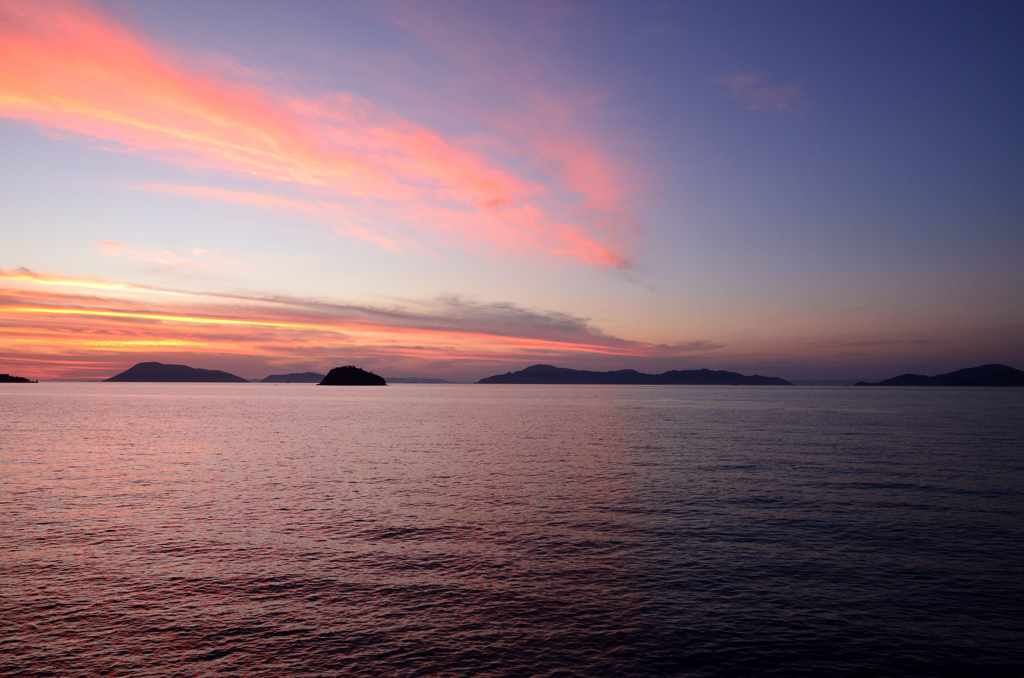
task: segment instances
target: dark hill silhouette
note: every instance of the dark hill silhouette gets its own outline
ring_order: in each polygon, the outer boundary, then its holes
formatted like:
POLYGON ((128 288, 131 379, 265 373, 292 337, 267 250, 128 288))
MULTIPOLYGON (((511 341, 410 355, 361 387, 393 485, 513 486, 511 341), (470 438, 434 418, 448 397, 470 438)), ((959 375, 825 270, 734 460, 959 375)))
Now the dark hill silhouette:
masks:
POLYGON ((990 364, 977 367, 962 369, 954 372, 932 376, 917 375, 908 373, 876 383, 858 382, 855 386, 941 386, 1024 387, 1024 372, 1005 365, 997 364, 990 364))
POLYGON ((261 380, 261 383, 318 383, 322 381, 325 375, 312 372, 305 372, 301 373, 292 373, 280 375, 270 375, 261 380))
POLYGON ((230 383, 248 383, 247 380, 232 374, 218 370, 210 370, 190 367, 182 365, 163 364, 158 362, 142 362, 119 374, 104 381, 111 382, 207 382, 230 383))
POLYGON ((477 383, 488 384, 582 384, 661 385, 793 385, 786 380, 758 375, 747 376, 732 372, 703 369, 695 370, 675 370, 656 375, 641 373, 630 369, 606 372, 599 372, 561 368, 549 365, 535 365, 516 372, 511 372, 482 379, 477 383))
POLYGON ((0 383, 38 383, 38 381, 30 380, 26 378, 14 376, 7 374, 0 374, 0 383))
POLYGON ((384 385, 388 383, 381 377, 375 374, 351 365, 331 369, 320 383, 320 385, 367 385, 371 386, 384 385))

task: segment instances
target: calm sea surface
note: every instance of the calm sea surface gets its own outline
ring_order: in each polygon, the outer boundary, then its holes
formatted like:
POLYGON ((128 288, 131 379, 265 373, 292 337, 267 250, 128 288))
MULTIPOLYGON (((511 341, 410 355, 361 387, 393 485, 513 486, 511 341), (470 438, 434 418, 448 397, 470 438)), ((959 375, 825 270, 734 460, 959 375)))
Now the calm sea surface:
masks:
POLYGON ((270 384, 45 384, 0 386, 0 675, 318 676, 1024 675, 1024 389, 937 389, 403 385, 374 388, 270 384))

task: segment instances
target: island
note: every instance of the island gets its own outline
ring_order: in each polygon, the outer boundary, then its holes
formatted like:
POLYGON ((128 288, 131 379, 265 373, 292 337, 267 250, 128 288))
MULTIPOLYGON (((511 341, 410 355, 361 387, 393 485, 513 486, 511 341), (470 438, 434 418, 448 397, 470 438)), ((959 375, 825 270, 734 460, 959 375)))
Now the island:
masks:
POLYGON ((630 369, 606 372, 578 370, 539 364, 517 371, 485 378, 476 383, 487 384, 563 384, 582 385, 586 384, 605 385, 793 385, 784 379, 757 375, 747 376, 738 373, 705 369, 691 370, 674 370, 659 374, 646 374, 630 369))
POLYGON ((16 376, 14 376, 7 374, 0 374, 0 383, 38 383, 38 381, 16 376))
POLYGON ((311 383, 318 384, 324 379, 325 375, 312 372, 304 372, 302 373, 293 373, 278 375, 270 375, 261 380, 261 383, 311 383))
POLYGON ((854 386, 959 386, 982 387, 1024 387, 1024 372, 1002 364, 989 364, 973 368, 968 368, 944 374, 929 376, 908 373, 879 382, 872 383, 866 382, 857 382, 854 386))
POLYGON ((165 364, 157 362, 142 362, 104 381, 109 382, 205 382, 228 383, 248 383, 247 380, 232 374, 218 370, 208 370, 181 365, 165 364))
POLYGON ((373 373, 354 366, 347 366, 332 368, 320 383, 320 385, 340 385, 363 386, 386 386, 387 382, 381 377, 373 373))

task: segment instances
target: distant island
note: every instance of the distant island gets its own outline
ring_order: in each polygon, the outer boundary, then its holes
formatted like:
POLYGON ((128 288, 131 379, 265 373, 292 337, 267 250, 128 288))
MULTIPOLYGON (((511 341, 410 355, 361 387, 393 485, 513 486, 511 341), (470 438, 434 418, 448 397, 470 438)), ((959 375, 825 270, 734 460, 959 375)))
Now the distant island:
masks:
POLYGON ((16 376, 14 376, 7 374, 0 374, 0 383, 38 383, 38 381, 16 376))
POLYGON ((793 385, 784 379, 756 375, 748 376, 726 371, 713 371, 708 369, 690 370, 675 370, 656 375, 641 373, 631 369, 605 372, 577 370, 546 365, 535 365, 516 372, 511 372, 482 379, 476 383, 487 384, 569 384, 580 385, 585 384, 618 385, 793 385))
POLYGON ((247 380, 232 374, 218 370, 199 369, 181 365, 164 364, 157 362, 143 362, 136 365, 123 372, 105 380, 107 382, 206 382, 229 383, 248 383, 247 380))
POLYGON ((388 384, 383 378, 371 372, 366 371, 360 368, 351 365, 331 369, 319 384, 324 385, 384 386, 388 384))
POLYGON ((854 386, 966 386, 989 387, 1024 387, 1024 372, 1005 365, 997 364, 990 364, 977 367, 962 369, 954 372, 932 376, 927 376, 908 373, 876 383, 858 382, 854 386))
POLYGON ((420 384, 450 384, 451 382, 443 379, 422 377, 390 377, 387 381, 391 383, 420 384))
POLYGON ((312 372, 305 372, 301 373, 294 373, 278 375, 270 375, 261 380, 261 383, 319 383, 324 379, 325 375, 312 372))

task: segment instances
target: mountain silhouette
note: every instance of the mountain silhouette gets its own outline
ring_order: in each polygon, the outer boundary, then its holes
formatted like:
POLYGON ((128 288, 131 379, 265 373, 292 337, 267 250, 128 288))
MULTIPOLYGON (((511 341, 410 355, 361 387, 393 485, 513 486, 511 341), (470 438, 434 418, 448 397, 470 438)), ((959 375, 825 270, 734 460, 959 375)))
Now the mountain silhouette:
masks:
POLYGON ((318 383, 322 381, 325 375, 312 372, 305 372, 301 373, 294 373, 278 375, 270 375, 261 380, 261 383, 318 383))
POLYGON ((977 367, 962 369, 954 372, 932 376, 927 376, 908 373, 876 383, 858 382, 855 386, 955 386, 1020 387, 1024 386, 1024 372, 1005 365, 997 364, 989 364, 977 367))
POLYGON ((332 368, 320 383, 320 385, 368 385, 372 386, 388 384, 382 377, 354 366, 350 366, 332 368))
POLYGON ((646 374, 630 369, 606 372, 578 370, 539 364, 518 371, 484 378, 477 383, 486 384, 546 384, 659 385, 793 385, 784 379, 756 375, 749 376, 727 371, 713 371, 708 369, 690 370, 674 370, 659 374, 646 374))
POLYGON ((208 382, 231 383, 248 383, 247 380, 232 374, 218 370, 210 370, 190 367, 182 365, 164 364, 157 362, 142 362, 104 381, 111 382, 208 382))

